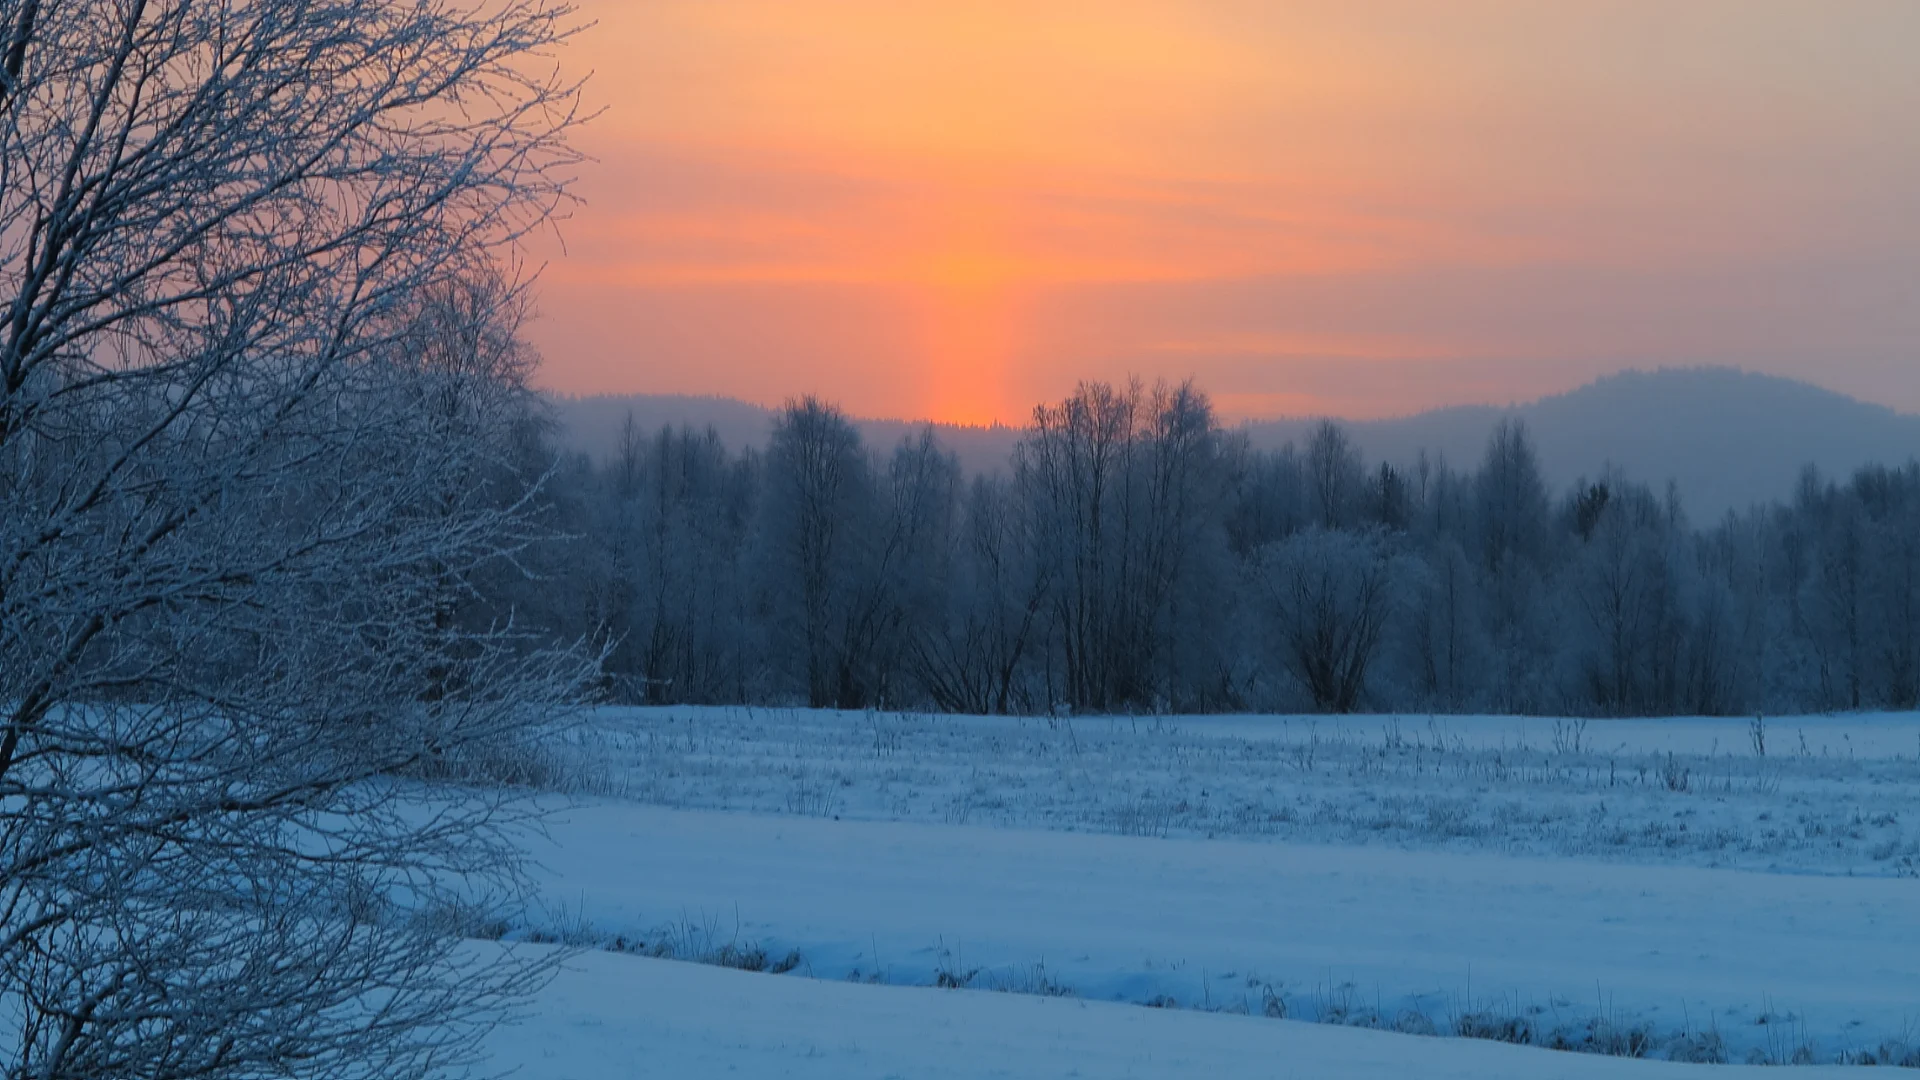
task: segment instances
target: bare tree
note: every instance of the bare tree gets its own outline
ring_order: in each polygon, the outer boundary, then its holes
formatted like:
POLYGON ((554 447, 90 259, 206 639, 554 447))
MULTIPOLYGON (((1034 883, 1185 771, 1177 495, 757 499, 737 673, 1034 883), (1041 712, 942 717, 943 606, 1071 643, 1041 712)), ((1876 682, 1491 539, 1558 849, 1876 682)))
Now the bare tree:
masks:
POLYGON ((776 422, 767 457, 767 491, 764 506, 768 588, 786 623, 793 624, 801 650, 798 664, 810 707, 833 707, 842 701, 845 646, 854 576, 860 571, 857 552, 862 530, 870 521, 874 495, 872 470, 856 428, 838 408, 810 397, 789 403, 776 422))
POLYGON ((1284 666, 1305 687, 1317 709, 1339 713, 1353 712, 1365 697, 1369 669, 1384 635, 1393 602, 1394 563, 1378 532, 1354 533, 1312 529, 1264 550, 1257 569, 1284 666))
POLYGON ((1365 471, 1336 428, 1323 429, 1316 452, 1254 450, 1247 435, 1220 433, 1204 396, 1190 386, 1091 385, 1041 411, 1019 446, 1012 475, 979 476, 963 490, 954 459, 920 431, 883 461, 861 448, 858 428, 821 405, 786 423, 766 471, 750 449, 733 460, 708 438, 699 453, 630 432, 599 482, 613 505, 656 496, 654 462, 670 462, 676 485, 659 505, 682 507, 695 475, 726 473, 724 511, 695 515, 719 528, 661 527, 666 518, 606 513, 598 555, 562 572, 587 581, 573 634, 609 626, 614 595, 670 596, 671 620, 629 619, 627 671, 680 669, 660 658, 690 657, 736 673, 723 680, 673 673, 674 689, 707 681, 723 690, 708 700, 787 701, 815 689, 805 670, 809 604, 817 617, 818 700, 834 706, 923 705, 960 712, 1243 708, 1284 677, 1320 708, 1565 709, 1626 714, 1910 706, 1920 677, 1920 465, 1863 469, 1844 485, 1807 473, 1795 503, 1755 509, 1702 531, 1691 526, 1672 483, 1664 493, 1610 470, 1549 500, 1525 429, 1501 425, 1479 470, 1461 475, 1436 456, 1365 471), (1370 558, 1385 558, 1384 622, 1361 604, 1370 558), (748 553, 766 569, 761 592, 719 587, 748 553), (1314 530, 1331 574, 1315 577, 1316 564, 1276 561, 1314 530), (1270 647, 1260 631, 1282 629, 1300 612, 1306 650, 1270 647), (1298 584, 1314 602, 1295 604, 1288 590, 1298 584), (1342 529, 1317 525, 1331 508, 1342 529), (785 681, 755 682, 768 669, 785 681))
POLYGON ((1576 528, 1585 528, 1587 536, 1575 557, 1568 591, 1591 631, 1591 650, 1584 666, 1592 704, 1616 716, 1646 710, 1652 695, 1654 639, 1659 612, 1658 594, 1663 572, 1658 512, 1650 492, 1612 476, 1602 484, 1590 489, 1609 493, 1595 510, 1593 497, 1575 503, 1576 528), (1584 524, 1587 511, 1594 515, 1591 525, 1584 524))
POLYGON ((1481 532, 1481 550, 1486 567, 1497 575, 1517 562, 1536 561, 1542 554, 1543 531, 1547 520, 1547 497, 1533 440, 1524 421, 1503 418, 1490 437, 1476 490, 1481 532))
POLYGON ((846 617, 839 645, 838 702, 845 709, 897 704, 902 692, 901 677, 911 662, 913 646, 946 593, 945 580, 951 569, 947 539, 952 535, 959 489, 959 463, 942 449, 930 426, 901 441, 882 476, 879 504, 856 539, 858 572, 848 578, 846 617))
POLYGON ((655 704, 690 702, 711 704, 736 699, 743 679, 744 645, 741 629, 746 607, 745 543, 753 506, 743 462, 731 460, 716 431, 664 428, 648 440, 626 435, 614 467, 610 521, 619 532, 608 539, 619 575, 615 594, 625 600, 607 627, 620 674, 636 681, 627 688, 631 697, 655 704))
POLYGON ((581 661, 533 647, 511 622, 475 628, 456 616, 458 591, 531 539, 527 500, 475 479, 514 472, 500 453, 499 406, 521 393, 514 292, 483 269, 564 200, 575 92, 543 71, 538 57, 570 31, 565 5, 519 0, 484 5, 370 0, 0 0, 0 831, 0 986, 12 1037, 0 1068, 6 1077, 415 1077, 461 1060, 492 1010, 526 988, 527 967, 461 951, 448 913, 512 869, 496 800, 472 794, 421 808, 402 777, 458 774, 579 685, 581 661))
POLYGON ((1237 484, 1232 494, 1226 524, 1229 545, 1233 553, 1244 561, 1263 546, 1290 536, 1306 527, 1314 516, 1306 507, 1306 485, 1299 455, 1290 443, 1277 451, 1259 451, 1244 448, 1243 436, 1234 449, 1245 462, 1233 473, 1237 484))
POLYGON ((1191 384, 1158 384, 1149 393, 1136 380, 1123 388, 1089 382, 1060 404, 1036 409, 1034 425, 1015 452, 1015 478, 1027 513, 1033 516, 1035 553, 1052 585, 1051 631, 1063 662, 1065 703, 1079 709, 1163 708, 1177 692, 1176 647, 1199 643, 1202 634, 1182 641, 1184 594, 1198 585, 1199 572, 1224 565, 1228 541, 1225 525, 1229 486, 1223 442, 1209 400, 1191 384))
POLYGON ((1425 554, 1425 565, 1410 589, 1416 608, 1411 642, 1415 681, 1429 706, 1454 711, 1465 707, 1477 685, 1476 670, 1484 660, 1484 647, 1478 635, 1477 593, 1472 565, 1457 542, 1443 536, 1425 554))
MULTIPOLYGON (((410 509, 451 523, 478 508, 498 512, 513 506, 538 484, 545 462, 529 442, 537 445, 544 414, 528 382, 538 359, 520 335, 529 313, 526 292, 503 279, 493 267, 479 262, 458 276, 426 285, 400 318, 403 332, 392 353, 411 400, 406 407, 421 418, 417 438, 430 444, 468 448, 453 459, 424 504, 410 509)), ((479 631, 498 613, 487 610, 473 577, 443 560, 432 564, 431 623, 441 653, 429 672, 428 696, 449 694, 457 659, 447 652, 467 647, 456 630, 479 631)))
POLYGON ((1065 702, 1079 709, 1109 709, 1137 701, 1135 681, 1142 673, 1128 647, 1148 636, 1126 611, 1135 599, 1126 590, 1131 558, 1129 502, 1142 392, 1137 383, 1120 390, 1104 383, 1088 383, 1059 405, 1036 408, 1033 426, 1016 451, 1015 474, 1028 513, 1034 514, 1036 553, 1057 585, 1052 592, 1054 633, 1064 659, 1065 702))
POLYGON ((1867 531, 1861 508, 1851 492, 1838 493, 1829 501, 1812 582, 1812 598, 1807 607, 1815 651, 1819 660, 1822 691, 1826 706, 1859 710, 1867 699, 1866 686, 1869 644, 1869 613, 1867 531))
POLYGON ((1350 524, 1363 481, 1363 466, 1359 452, 1344 427, 1332 420, 1322 420, 1316 426, 1307 446, 1305 465, 1320 526, 1327 529, 1338 529, 1350 524))
POLYGON ((977 477, 968 492, 960 525, 951 539, 949 587, 943 611, 921 623, 913 640, 913 671, 935 705, 950 711, 979 714, 1011 712, 1034 705, 1021 682, 1022 672, 1037 655, 1043 615, 1051 586, 1050 563, 1036 557, 1036 547, 1028 533, 1033 519, 1018 506, 1011 485, 1001 478, 977 477))
POLYGON ((1540 706, 1539 674, 1550 651, 1534 629, 1539 619, 1538 603, 1546 565, 1547 496, 1532 438, 1523 421, 1503 418, 1491 436, 1480 471, 1475 478, 1475 506, 1479 527, 1479 547, 1489 602, 1484 607, 1490 636, 1500 662, 1496 683, 1497 701, 1506 710, 1540 706))
POLYGON ((1159 662, 1156 692, 1161 702, 1176 709, 1228 704, 1231 663, 1224 657, 1223 621, 1214 617, 1233 588, 1224 518, 1229 502, 1231 455, 1220 430, 1209 398, 1190 381, 1176 385, 1158 384, 1149 398, 1147 423, 1143 432, 1144 500, 1141 514, 1139 580, 1131 585, 1150 624, 1152 639, 1143 653, 1159 662))
POLYGON ((1883 705, 1898 709, 1913 709, 1920 701, 1920 463, 1910 462, 1903 470, 1877 466, 1859 470, 1853 484, 1869 519, 1867 543, 1872 552, 1873 569, 1870 586, 1877 651, 1878 692, 1883 705))

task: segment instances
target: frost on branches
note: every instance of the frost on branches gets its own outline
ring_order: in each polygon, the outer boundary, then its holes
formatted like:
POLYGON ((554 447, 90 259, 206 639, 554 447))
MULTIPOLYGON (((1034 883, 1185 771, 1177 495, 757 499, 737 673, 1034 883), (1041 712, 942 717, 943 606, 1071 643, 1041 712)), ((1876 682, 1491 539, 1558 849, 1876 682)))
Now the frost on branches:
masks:
POLYGON ((458 776, 573 697, 584 665, 570 653, 533 648, 510 623, 473 616, 467 581, 502 564, 532 535, 529 477, 511 452, 529 414, 519 283, 507 272, 517 240, 565 204, 576 96, 545 55, 572 31, 567 8, 540 0, 469 4, 372 0, 0 0, 0 1029, 0 1074, 10 1077, 414 1076, 459 1061, 475 1027, 541 975, 533 965, 472 959, 457 948, 458 916, 512 885, 501 797, 402 799, 420 775, 458 776))

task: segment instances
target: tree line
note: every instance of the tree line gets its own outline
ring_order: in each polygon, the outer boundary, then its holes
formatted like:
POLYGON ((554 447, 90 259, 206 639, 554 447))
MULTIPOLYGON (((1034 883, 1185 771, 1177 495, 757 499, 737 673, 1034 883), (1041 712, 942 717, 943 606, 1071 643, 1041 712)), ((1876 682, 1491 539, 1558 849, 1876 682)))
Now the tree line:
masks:
POLYGON ((610 458, 557 457, 544 504, 555 531, 573 538, 536 556, 533 580, 484 599, 496 611, 519 610, 554 634, 605 643, 604 692, 629 703, 783 703, 847 709, 914 708, 970 713, 1410 710, 1623 716, 1913 708, 1920 697, 1920 464, 1869 467, 1841 480, 1806 469, 1789 501, 1695 525, 1678 494, 1607 469, 1560 492, 1548 489, 1527 427, 1505 420, 1466 468, 1426 454, 1407 462, 1367 462, 1338 422, 1322 422, 1303 445, 1263 451, 1224 427, 1196 386, 1090 383, 1035 412, 1004 472, 967 477, 930 428, 890 447, 869 447, 843 412, 813 397, 787 404, 765 449, 730 450, 712 430, 627 428, 610 458))

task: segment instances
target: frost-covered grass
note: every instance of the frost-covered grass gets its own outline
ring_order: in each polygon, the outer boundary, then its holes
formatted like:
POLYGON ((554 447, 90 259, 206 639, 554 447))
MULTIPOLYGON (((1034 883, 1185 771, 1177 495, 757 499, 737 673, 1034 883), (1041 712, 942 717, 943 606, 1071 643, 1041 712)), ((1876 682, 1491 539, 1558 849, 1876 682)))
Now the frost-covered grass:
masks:
POLYGON ((1786 871, 1908 877, 1920 875, 1920 716, 1595 721, 1489 717, 986 718, 751 709, 606 709, 574 736, 597 768, 596 792, 662 806, 1174 837, 1236 837, 1562 856, 1786 871))
MULTIPOLYGON (((749 709, 603 709, 543 750, 542 786, 570 792, 532 844, 540 903, 508 939, 579 946, 638 965, 662 957, 812 981, 980 991, 1120 1004, 1369 1030, 1393 1042, 1504 1042, 1587 1057, 1709 1063, 1920 1065, 1920 978, 1902 958, 1920 951, 1920 715, 1596 721, 1487 717, 988 718, 749 709)), ((948 1024, 941 1000, 917 999, 915 1023, 948 1024)), ((748 1060, 726 1049, 690 1075, 719 1074, 748 1060)), ((766 1024, 751 1020, 741 1038, 760 1039, 766 1024)))

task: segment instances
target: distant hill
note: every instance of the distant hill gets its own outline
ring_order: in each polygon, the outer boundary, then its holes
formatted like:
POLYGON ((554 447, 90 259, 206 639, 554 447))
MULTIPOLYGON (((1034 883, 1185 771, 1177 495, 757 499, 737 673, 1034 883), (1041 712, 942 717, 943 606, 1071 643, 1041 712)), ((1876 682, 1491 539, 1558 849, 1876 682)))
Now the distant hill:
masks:
MULTIPOLYGON (((1513 407, 1471 406, 1442 409, 1402 418, 1349 422, 1348 426, 1369 461, 1410 462, 1423 449, 1462 470, 1476 467, 1493 426, 1506 415, 1524 419, 1536 439, 1546 480, 1557 490, 1611 466, 1660 488, 1670 479, 1678 485, 1695 522, 1710 523, 1729 511, 1787 496, 1805 463, 1841 478, 1870 461, 1897 465, 1920 455, 1920 419, 1797 381, 1718 368, 1623 372, 1564 394, 1513 407)), ((732 446, 765 445, 774 411, 724 398, 638 395, 555 400, 567 444, 600 458, 612 451, 629 409, 644 430, 671 424, 713 425, 732 446)), ((1019 433, 1016 429, 938 426, 940 436, 971 472, 1004 468, 1019 433)), ((1255 446, 1268 447, 1303 442, 1317 418, 1289 418, 1247 423, 1244 429, 1255 446)), ((870 444, 890 447, 920 424, 896 420, 859 421, 870 444)))
MULTIPOLYGON (((1473 406, 1442 409, 1409 417, 1350 424, 1355 440, 1370 460, 1409 461, 1423 448, 1463 470, 1478 465, 1492 427, 1506 415, 1525 420, 1536 441, 1546 479, 1556 491, 1610 466, 1661 489, 1670 479, 1678 485, 1693 520, 1708 524, 1728 512, 1788 496, 1804 464, 1841 478, 1867 463, 1899 464, 1920 455, 1920 416, 1902 414, 1798 381, 1719 368, 1623 372, 1563 394, 1512 407, 1473 406)), ((1291 419, 1251 423, 1246 428, 1255 445, 1273 446, 1302 441, 1316 420, 1291 419)))

